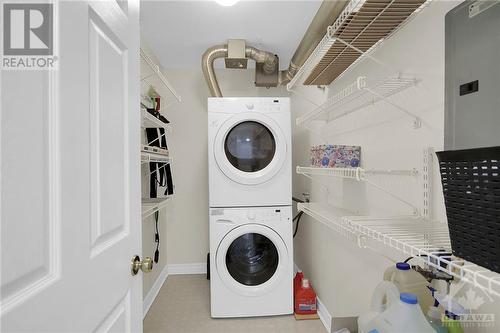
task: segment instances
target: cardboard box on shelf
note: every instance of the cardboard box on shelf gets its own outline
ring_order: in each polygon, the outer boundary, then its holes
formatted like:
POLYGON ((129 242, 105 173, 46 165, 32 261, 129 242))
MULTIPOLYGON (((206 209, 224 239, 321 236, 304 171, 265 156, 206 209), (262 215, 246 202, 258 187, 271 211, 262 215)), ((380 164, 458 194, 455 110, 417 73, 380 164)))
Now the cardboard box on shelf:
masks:
POLYGON ((343 168, 354 168, 360 166, 361 156, 361 146, 335 145, 327 144, 329 145, 322 145, 312 146, 310 150, 310 154, 311 166, 315 167, 330 168, 336 167, 343 168))

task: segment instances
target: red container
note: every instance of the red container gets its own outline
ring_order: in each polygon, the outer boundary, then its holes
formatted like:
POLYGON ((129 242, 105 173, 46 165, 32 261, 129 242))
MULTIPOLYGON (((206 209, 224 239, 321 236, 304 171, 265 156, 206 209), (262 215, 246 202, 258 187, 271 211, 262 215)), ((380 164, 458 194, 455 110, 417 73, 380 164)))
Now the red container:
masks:
POLYGON ((309 283, 309 279, 302 279, 302 285, 297 289, 295 293, 294 308, 296 314, 317 314, 317 308, 316 295, 313 289, 309 283))
POLYGON ((294 290, 293 288, 294 294, 294 300, 296 294, 301 287, 302 281, 304 277, 303 272, 300 270, 299 270, 294 278, 294 290))

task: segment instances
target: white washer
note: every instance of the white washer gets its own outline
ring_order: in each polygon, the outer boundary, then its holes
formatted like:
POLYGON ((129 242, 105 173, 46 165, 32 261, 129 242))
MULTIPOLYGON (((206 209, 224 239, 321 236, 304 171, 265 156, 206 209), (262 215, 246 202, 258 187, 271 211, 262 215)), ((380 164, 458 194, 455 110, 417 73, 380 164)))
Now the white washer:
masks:
POLYGON ((291 207, 278 207, 250 208, 210 208, 210 261, 211 317, 242 317, 280 315, 293 313, 293 244, 291 207))
POLYGON ((247 207, 291 205, 291 123, 289 98, 208 98, 208 119, 209 185, 209 207, 247 207))

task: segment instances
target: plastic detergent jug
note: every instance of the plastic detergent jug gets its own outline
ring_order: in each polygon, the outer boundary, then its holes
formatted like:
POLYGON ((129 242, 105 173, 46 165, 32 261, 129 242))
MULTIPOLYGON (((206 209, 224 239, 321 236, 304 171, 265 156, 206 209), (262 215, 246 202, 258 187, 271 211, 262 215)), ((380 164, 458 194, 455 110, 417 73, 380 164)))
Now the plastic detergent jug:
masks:
POLYGON ((396 265, 388 268, 384 273, 384 280, 392 282, 396 285, 400 293, 411 293, 416 295, 418 299, 423 313, 427 313, 428 309, 434 304, 434 299, 428 287, 428 281, 419 273, 412 269, 408 263, 397 263, 396 265))
POLYGON ((313 314, 317 313, 316 295, 310 284, 308 279, 302 279, 302 283, 301 287, 297 292, 295 296, 295 314, 313 314))
POLYGON ((358 319, 358 333, 368 333, 372 331, 369 327, 369 323, 381 313, 385 311, 386 307, 391 305, 397 300, 399 296, 399 292, 396 286, 392 282, 383 281, 377 285, 373 294, 371 302, 370 312, 359 316, 358 319))
POLYGON ((298 270, 294 278, 294 298, 295 296, 295 295, 298 291, 300 288, 302 284, 302 281, 304 277, 302 270, 298 270))
POLYGON ((394 284, 387 282, 383 282, 377 286, 372 299, 371 312, 358 318, 358 332, 363 333, 375 332, 384 333, 399 333, 403 332, 422 333, 435 333, 435 331, 427 321, 418 304, 418 299, 416 295, 408 293, 401 293, 397 296, 398 291, 394 284), (388 300, 384 305, 384 299, 388 300))

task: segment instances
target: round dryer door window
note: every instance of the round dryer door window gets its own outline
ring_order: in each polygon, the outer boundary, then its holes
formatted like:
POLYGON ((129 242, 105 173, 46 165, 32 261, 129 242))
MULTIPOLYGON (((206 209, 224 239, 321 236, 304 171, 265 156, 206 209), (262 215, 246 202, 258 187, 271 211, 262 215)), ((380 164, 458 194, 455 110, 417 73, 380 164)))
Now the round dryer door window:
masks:
POLYGON ((249 233, 240 236, 233 241, 229 247, 226 254, 226 266, 229 273, 237 282, 249 286, 254 286, 262 284, 268 281, 275 273, 278 267, 279 259, 278 250, 271 240, 261 234, 255 233, 249 233))
POLYGON ((221 171, 230 179, 240 184, 247 185, 252 185, 261 184, 270 180, 281 170, 287 158, 288 144, 287 139, 280 127, 273 119, 263 114, 257 113, 245 113, 237 114, 226 120, 220 127, 215 137, 213 149, 216 162, 221 171))
POLYGON ((246 172, 255 172, 263 169, 271 163, 276 151, 276 141, 271 131, 264 125, 258 122, 252 121, 246 121, 238 124, 231 129, 226 137, 224 147, 225 153, 228 160, 233 166, 239 170, 246 172))

